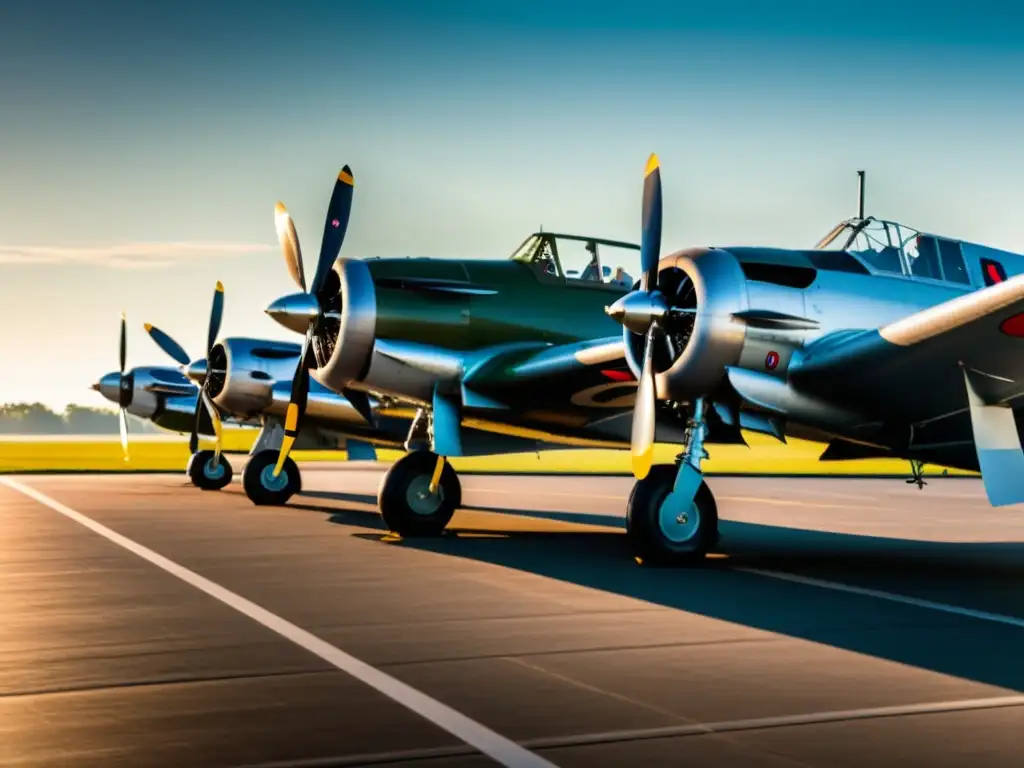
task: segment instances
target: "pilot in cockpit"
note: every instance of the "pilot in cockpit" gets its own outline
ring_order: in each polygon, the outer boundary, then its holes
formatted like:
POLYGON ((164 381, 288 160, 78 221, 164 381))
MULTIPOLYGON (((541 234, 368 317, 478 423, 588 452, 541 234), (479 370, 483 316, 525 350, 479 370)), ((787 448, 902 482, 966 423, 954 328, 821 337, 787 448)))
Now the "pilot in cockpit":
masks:
POLYGON ((591 259, 587 266, 583 271, 580 276, 582 280, 601 281, 597 252, 597 247, 595 241, 588 241, 586 245, 586 249, 591 255, 591 259))
POLYGON ((541 250, 533 260, 533 267, 543 274, 557 275, 557 270, 550 244, 545 241, 541 250))
POLYGON ((633 277, 628 274, 621 266, 616 268, 615 274, 611 277, 610 282, 625 288, 632 288, 634 281, 633 277))

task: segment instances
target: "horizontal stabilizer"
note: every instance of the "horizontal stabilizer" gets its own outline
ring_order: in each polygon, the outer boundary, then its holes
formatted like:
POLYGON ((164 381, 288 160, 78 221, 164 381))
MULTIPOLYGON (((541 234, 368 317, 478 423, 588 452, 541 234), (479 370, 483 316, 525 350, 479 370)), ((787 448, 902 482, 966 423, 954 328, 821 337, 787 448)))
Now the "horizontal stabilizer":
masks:
POLYGON ((968 397, 974 441, 985 491, 992 506, 1000 506, 1024 502, 1024 456, 1013 412, 1009 407, 986 404, 975 388, 969 372, 965 369, 964 376, 968 397))

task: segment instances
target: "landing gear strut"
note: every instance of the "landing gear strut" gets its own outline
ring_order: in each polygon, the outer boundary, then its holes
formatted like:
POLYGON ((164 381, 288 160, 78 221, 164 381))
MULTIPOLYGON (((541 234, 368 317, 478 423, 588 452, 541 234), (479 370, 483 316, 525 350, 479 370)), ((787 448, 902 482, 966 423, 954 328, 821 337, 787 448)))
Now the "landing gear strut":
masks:
POLYGON ((203 450, 191 455, 186 467, 186 472, 193 485, 203 490, 220 490, 230 484, 233 474, 232 467, 223 454, 219 456, 218 462, 214 462, 214 450, 203 450))
POLYGON ((445 458, 427 450, 414 450, 395 462, 381 481, 378 494, 378 505, 383 519, 390 530, 404 537, 423 537, 440 535, 450 521, 455 511, 461 504, 461 485, 457 474, 445 458))
POLYGON ((708 456, 703 447, 707 429, 705 421, 705 401, 701 398, 695 402, 693 415, 688 422, 686 444, 675 465, 654 465, 648 475, 636 483, 627 505, 627 536, 634 556, 642 565, 689 565, 699 563, 718 540, 718 522, 717 507, 711 491, 703 479, 700 463, 708 456))
POLYGON ((923 478, 923 472, 924 462, 917 460, 910 460, 912 477, 905 481, 909 484, 917 484, 919 490, 923 490, 923 486, 928 483, 923 478))

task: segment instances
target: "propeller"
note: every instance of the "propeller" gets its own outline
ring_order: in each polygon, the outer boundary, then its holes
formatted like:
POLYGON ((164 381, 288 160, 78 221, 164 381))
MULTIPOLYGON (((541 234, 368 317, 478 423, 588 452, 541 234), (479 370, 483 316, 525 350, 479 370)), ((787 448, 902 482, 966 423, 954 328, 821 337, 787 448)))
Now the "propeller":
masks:
POLYGON ((293 220, 282 202, 275 205, 275 226, 289 273, 303 293, 293 298, 296 305, 301 305, 303 319, 307 318, 304 341, 292 383, 290 400, 285 417, 285 432, 278 459, 272 477, 278 477, 297 437, 299 425, 306 411, 309 388, 309 367, 316 362, 312 342, 323 316, 325 304, 330 297, 325 289, 331 269, 340 252, 349 222, 355 181, 351 170, 347 164, 341 170, 336 180, 327 211, 320 251, 312 283, 307 289, 298 235, 293 220))
POLYGON ((134 378, 131 374, 125 375, 126 357, 126 314, 121 312, 119 371, 119 390, 118 394, 119 416, 119 429, 123 458, 126 463, 129 459, 128 448, 128 432, 126 408, 131 404, 134 391, 134 378))
POLYGON ((200 371, 204 374, 196 403, 192 430, 189 443, 190 453, 195 454, 198 450, 198 436, 202 409, 205 407, 212 424, 216 440, 213 460, 214 466, 218 465, 221 452, 223 435, 221 419, 218 411, 208 393, 208 384, 211 380, 210 355, 220 330, 223 315, 224 295, 224 286, 219 280, 215 289, 209 322, 206 355, 200 360, 192 362, 183 347, 167 334, 151 324, 145 324, 145 330, 163 351, 190 371, 200 371))
POLYGON ((653 455, 657 393, 654 375, 654 346, 664 337, 663 320, 672 313, 664 296, 658 289, 658 267, 661 244, 662 216, 662 197, 659 160, 656 154, 652 154, 646 165, 642 205, 641 276, 639 288, 622 297, 605 310, 607 314, 620 322, 629 330, 644 337, 641 374, 634 406, 631 440, 632 468, 637 480, 646 477, 652 465, 653 455))

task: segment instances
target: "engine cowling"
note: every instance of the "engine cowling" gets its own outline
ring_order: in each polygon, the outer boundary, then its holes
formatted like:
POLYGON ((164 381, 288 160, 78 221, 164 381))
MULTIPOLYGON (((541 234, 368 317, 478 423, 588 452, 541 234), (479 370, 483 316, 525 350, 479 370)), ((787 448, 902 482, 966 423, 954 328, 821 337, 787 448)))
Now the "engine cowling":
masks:
MULTIPOLYGON (((290 398, 291 383, 301 350, 297 344, 245 338, 228 338, 216 344, 210 352, 207 391, 216 404, 237 418, 251 418, 263 413, 284 417, 290 398)), ((307 411, 311 417, 342 424, 366 424, 366 420, 347 398, 342 395, 315 386, 310 389, 307 400, 307 411)), ((371 399, 369 405, 372 411, 376 411, 377 403, 371 399)))
MULTIPOLYGON (((123 403, 126 411, 132 415, 144 419, 154 418, 162 412, 169 399, 179 395, 189 397, 196 391, 191 383, 178 369, 153 366, 139 366, 125 373, 124 379, 128 394, 123 403)), ((121 402, 120 390, 121 376, 117 371, 103 376, 93 387, 111 402, 117 404, 121 402)))
MULTIPOLYGON (((747 281, 740 263, 729 251, 712 248, 692 248, 679 251, 659 260, 658 289, 664 296, 672 313, 664 322, 666 332, 652 353, 658 398, 666 400, 687 400, 709 394, 724 380, 726 367, 737 364, 743 351, 748 325, 733 315, 748 309, 747 281)), ((636 377, 640 378, 644 337, 624 327, 624 339, 627 363, 636 377)))
POLYGON ((377 313, 375 285, 369 267, 364 260, 339 258, 336 262, 324 290, 331 296, 324 309, 324 316, 313 338, 313 348, 317 363, 315 378, 329 389, 340 392, 352 382, 361 380, 368 370, 373 354, 377 313))
POLYGON ((209 355, 206 388, 208 394, 218 406, 235 416, 250 417, 266 410, 273 401, 273 388, 276 381, 289 381, 294 374, 301 348, 297 344, 237 337, 225 339, 214 345, 209 355))

